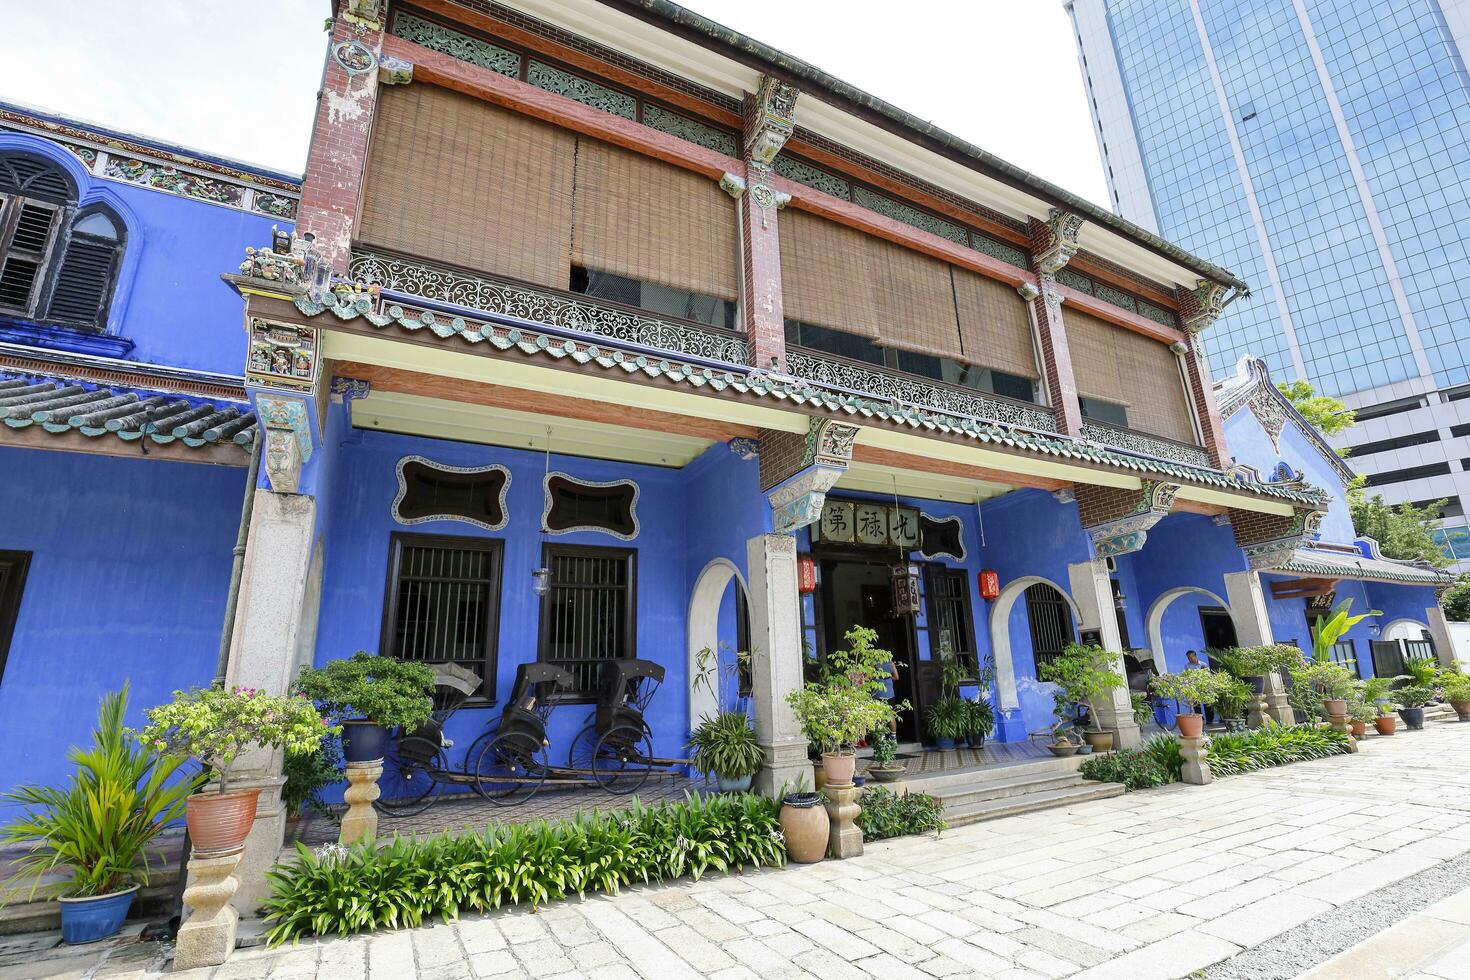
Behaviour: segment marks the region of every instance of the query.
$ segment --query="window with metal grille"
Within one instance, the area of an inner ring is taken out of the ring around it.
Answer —
[[[432,663],[455,663],[475,671],[483,680],[477,696],[494,700],[502,544],[498,540],[445,536],[394,534],[392,538],[387,608],[385,612],[382,652],[401,659]]]
[[[1356,670],[1357,661],[1355,643],[1351,638],[1344,638],[1333,645],[1330,652],[1331,660],[1336,663],[1351,667]]]
[[[927,566],[926,598],[927,602],[927,619],[931,648],[931,659],[937,659],[941,651],[949,650],[972,673],[978,668],[974,653],[974,635],[967,573],[963,570],[932,564]]]
[[[550,587],[541,604],[539,659],[567,670],[573,676],[573,687],[565,694],[572,698],[594,698],[602,685],[603,665],[609,661],[636,656],[635,631],[635,551],[620,549],[557,545],[546,545],[543,558],[550,573]]]
[[[1054,660],[1074,638],[1071,610],[1064,596],[1056,589],[1045,583],[1037,583],[1027,588],[1025,595],[1034,661],[1038,666]]]
[[[17,619],[31,556],[31,552],[9,551],[0,551],[0,683],[2,683],[11,640]]]

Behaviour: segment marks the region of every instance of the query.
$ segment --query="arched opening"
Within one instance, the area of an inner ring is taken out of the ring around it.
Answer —
[[[726,558],[716,558],[704,567],[697,579],[692,592],[688,617],[688,665],[690,730],[706,715],[713,715],[720,707],[718,696],[721,673],[728,667],[735,651],[748,650],[749,634],[746,586],[738,568]],[[698,682],[710,655],[719,659],[709,683]],[[740,689],[748,692],[749,678],[743,674],[737,674]]]
[[[1166,654],[1166,646],[1164,634],[1165,614],[1175,601],[1186,595],[1194,595],[1209,600],[1213,606],[1224,610],[1235,630],[1239,629],[1229,605],[1217,594],[1201,587],[1186,586],[1171,589],[1161,594],[1150,606],[1145,619],[1149,647],[1155,668],[1160,673],[1170,672]],[[1211,645],[1206,637],[1206,625],[1202,617],[1199,624],[1200,642],[1193,647],[1200,650]],[[1203,617],[1205,610],[1197,605]]]
[[[1381,639],[1386,641],[1409,640],[1423,640],[1429,633],[1428,626],[1424,623],[1407,618],[1399,618],[1388,623],[1382,630]]]
[[[1011,640],[1012,615],[1016,602],[1024,596],[1026,600],[1026,622],[1033,635],[1032,644],[1036,648],[1036,625],[1042,625],[1051,632],[1042,641],[1053,643],[1063,635],[1062,646],[1075,634],[1075,624],[1080,621],[1080,612],[1071,597],[1056,582],[1037,576],[1023,576],[1007,584],[993,602],[990,615],[990,625],[999,707],[1003,711],[1011,711],[1019,707],[1017,680]],[[1040,620],[1039,624],[1033,624],[1033,614]],[[1034,594],[1029,590],[1040,585]]]

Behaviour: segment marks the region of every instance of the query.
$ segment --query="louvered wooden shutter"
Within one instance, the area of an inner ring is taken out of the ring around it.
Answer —
[[[1026,303],[1011,286],[965,269],[952,268],[954,287],[963,357],[967,362],[1027,378],[1038,379],[1030,317]]]
[[[788,318],[844,331],[875,340],[879,337],[880,312],[870,288],[871,273],[867,246],[868,236],[855,230],[796,209],[786,209],[780,213],[778,222],[784,315]]]
[[[1118,353],[1118,366],[1123,388],[1130,393],[1129,427],[1180,442],[1196,444],[1197,440],[1177,356],[1164,344],[1129,330],[1115,327]]]
[[[108,295],[119,250],[115,242],[74,234],[67,246],[56,276],[47,318],[68,322],[98,326]]]
[[[736,216],[734,203],[714,180],[655,159],[584,136],[577,146],[571,261],[577,265],[675,289],[730,300],[738,299]]]
[[[0,201],[0,306],[30,313],[39,285],[60,209],[50,204],[18,197]]]
[[[574,134],[457,92],[418,83],[381,89],[366,171],[359,239],[364,243],[563,290],[569,285]]]

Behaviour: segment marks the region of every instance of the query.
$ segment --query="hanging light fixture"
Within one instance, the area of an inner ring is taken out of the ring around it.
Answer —
[[[533,570],[533,592],[538,597],[544,597],[550,592],[550,570],[544,565]],[[549,468],[551,437],[552,429],[548,426],[546,430],[546,443],[544,453],[543,494],[549,480]],[[541,537],[544,546],[547,530],[545,513],[541,520]],[[542,552],[543,558],[546,552],[543,546]]]
[[[892,600],[895,614],[901,616],[915,616],[920,612],[919,569],[917,564],[910,561],[901,544],[895,543],[898,560],[891,570]],[[896,473],[893,477],[893,485],[894,515],[900,506]]]

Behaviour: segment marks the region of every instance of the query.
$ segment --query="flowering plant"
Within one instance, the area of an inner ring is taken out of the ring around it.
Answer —
[[[226,792],[229,768],[242,753],[254,746],[283,749],[288,756],[316,752],[323,735],[339,731],[322,718],[311,701],[303,696],[289,697],[269,695],[254,689],[213,687],[174,692],[173,701],[146,711],[148,724],[136,735],[145,746],[171,756],[192,757],[214,770],[219,779],[221,795]]]

